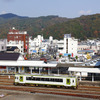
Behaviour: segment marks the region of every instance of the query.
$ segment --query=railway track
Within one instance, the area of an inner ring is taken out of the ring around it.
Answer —
[[[13,90],[20,91],[24,91],[34,93],[38,93],[53,94],[60,95],[73,96],[80,97],[89,98],[96,99],[100,99],[100,91],[96,92],[98,91],[92,91],[86,90],[88,91],[82,90],[78,90],[80,89],[76,90],[66,89],[50,88],[36,87],[21,86],[8,86],[2,85],[1,84],[0,89]]]
[[[100,98],[100,87],[92,86],[79,86],[78,89],[74,90],[73,89],[55,88],[41,87],[36,87],[22,86],[15,86],[13,85],[14,81],[14,77],[11,77],[10,80],[8,76],[6,77],[5,78],[0,76],[0,89],[10,90],[23,91],[33,93],[38,93],[51,94],[60,95],[71,96],[80,97],[87,98],[98,99],[99,100]]]

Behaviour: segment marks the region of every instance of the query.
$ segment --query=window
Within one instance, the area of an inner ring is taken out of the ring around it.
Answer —
[[[69,81],[71,80],[67,79],[67,83],[71,82]]]
[[[72,82],[74,83],[74,79]]]
[[[23,76],[20,76],[20,81],[23,82]]]
[[[31,76],[33,77],[26,77],[26,80],[35,81],[43,81],[56,82],[63,82],[63,79],[50,78],[43,78],[35,77]]]
[[[2,49],[4,49],[4,46],[2,46]]]
[[[70,79],[67,79],[66,82],[66,84],[70,85]]]
[[[63,48],[58,47],[60,48],[57,49],[62,50]]]
[[[21,81],[23,78],[24,77],[20,77]]]

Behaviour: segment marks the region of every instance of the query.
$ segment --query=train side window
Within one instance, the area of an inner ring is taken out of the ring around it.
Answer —
[[[31,77],[29,77],[29,80],[31,80]]]
[[[26,77],[26,81],[27,80],[30,78]]]
[[[26,80],[31,80],[31,77],[26,77]]]
[[[49,81],[49,78],[46,78],[46,81]]]
[[[54,80],[55,79],[51,78],[51,81],[54,82]]]
[[[40,78],[36,77],[38,78],[35,78],[36,81],[40,81]]]
[[[35,80],[35,78],[34,76],[32,80]]]
[[[35,77],[31,77],[31,80],[35,80]]]
[[[41,78],[41,81],[44,81],[44,78]]]
[[[44,81],[46,81],[46,78],[44,78]]]
[[[58,79],[54,79],[54,82],[58,82]]]
[[[74,83],[74,79],[72,82]]]
[[[63,79],[59,79],[60,82],[63,82]]]

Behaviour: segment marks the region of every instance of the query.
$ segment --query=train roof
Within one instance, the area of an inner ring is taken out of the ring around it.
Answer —
[[[39,76],[43,77],[41,76],[46,77],[76,77],[78,76],[70,75],[56,75],[58,74],[49,75],[45,74],[47,75],[41,74],[14,74],[17,75],[21,76],[19,75],[26,76]]]

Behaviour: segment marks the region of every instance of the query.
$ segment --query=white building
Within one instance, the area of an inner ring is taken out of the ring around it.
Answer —
[[[58,48],[58,52],[65,54],[73,54],[74,56],[77,55],[77,52],[78,40],[73,37],[71,37],[71,34],[65,34],[64,36],[64,40],[61,40],[57,42]]]
[[[8,42],[7,43],[7,47],[14,47],[15,46],[19,48],[19,53],[24,54],[24,48],[23,50],[24,42],[22,41],[17,41],[19,42],[14,41],[10,41]]]
[[[73,52],[73,55],[77,55],[77,51],[78,43],[78,39],[76,39],[73,37],[71,37],[71,34],[65,34],[64,37],[64,49],[65,53],[72,54]]]
[[[58,52],[61,53],[66,53],[64,50],[64,40],[59,40],[58,42],[57,40]]]
[[[93,50],[95,54],[96,53],[100,50],[100,40],[90,40],[88,39],[87,41],[83,41],[78,44],[78,51],[81,50]]]
[[[6,49],[7,39],[0,39],[0,51],[6,51]]]
[[[47,51],[48,48],[52,48],[50,49],[57,47],[58,47],[58,52],[64,54],[73,54],[74,56],[77,55],[77,48],[78,40],[72,37],[71,38],[71,34],[66,34],[65,33],[64,38],[63,40],[54,40],[52,36],[49,37],[49,39],[43,39],[43,36],[39,35],[35,38],[32,40],[30,37],[29,42],[29,52],[30,54],[35,53]]]
[[[42,43],[44,39],[43,40],[43,36],[39,35],[37,37],[32,40],[32,37],[29,38],[29,54],[36,53],[40,52],[39,51],[39,47],[40,49],[42,47]]]

